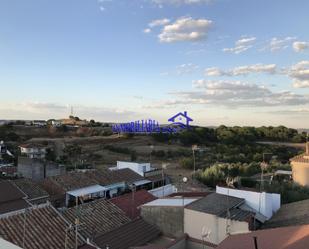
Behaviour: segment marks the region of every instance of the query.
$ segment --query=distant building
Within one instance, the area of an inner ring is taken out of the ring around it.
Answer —
[[[33,120],[32,123],[33,126],[40,127],[46,127],[47,125],[47,121],[43,120]]]
[[[86,120],[81,120],[71,117],[67,118],[69,119],[62,119],[60,120],[62,125],[73,126],[79,127],[80,126],[86,126],[90,123]]]
[[[62,121],[60,120],[52,120],[51,123],[52,126],[56,127],[60,127],[62,125]]]
[[[39,181],[44,179],[47,177],[56,176],[61,175],[65,173],[65,167],[54,162],[43,160],[45,159],[40,159],[28,157],[24,157],[18,157],[18,163],[17,172],[19,175],[29,179],[31,179],[35,181]],[[31,156],[34,154],[28,154]]]
[[[47,153],[47,149],[48,147],[41,144],[35,143],[26,143],[28,144],[23,144],[19,146],[22,157],[23,156],[33,159],[44,159]]]
[[[145,172],[148,172],[153,170],[155,169],[151,167],[150,163],[141,163],[131,162],[117,161],[117,164],[116,169],[121,169],[128,168],[132,170],[142,176],[144,176]]]
[[[151,167],[151,163],[141,163],[131,162],[117,161],[117,163],[116,167],[110,168],[112,170],[127,169],[125,168],[130,169],[140,175],[144,177],[148,180],[152,182],[152,184],[151,188],[157,188],[163,186],[168,183],[169,183],[169,181],[167,177],[164,173],[162,169],[158,169]]]
[[[292,171],[293,181],[298,184],[302,186],[309,186],[309,142],[307,142],[306,145],[306,151],[304,154],[296,156],[291,159],[290,159],[292,167]]]

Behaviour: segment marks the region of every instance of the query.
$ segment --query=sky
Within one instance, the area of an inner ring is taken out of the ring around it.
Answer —
[[[38,119],[63,118],[70,115],[71,105],[77,117],[105,122],[125,122],[150,118],[163,123],[170,117],[179,112],[187,111],[195,125],[214,126],[222,124],[243,126],[282,125],[295,128],[309,128],[309,45],[308,16],[309,1],[304,0],[116,0],[0,0],[0,119]]]

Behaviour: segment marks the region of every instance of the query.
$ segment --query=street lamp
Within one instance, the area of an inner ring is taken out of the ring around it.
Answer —
[[[182,179],[183,184],[186,184],[188,180],[188,178],[187,177],[184,177]],[[183,208],[184,208],[184,205],[185,203],[184,203],[184,187],[183,187],[183,191],[182,191],[183,193],[182,193],[182,199],[183,199]],[[183,186],[185,186],[183,185]]]

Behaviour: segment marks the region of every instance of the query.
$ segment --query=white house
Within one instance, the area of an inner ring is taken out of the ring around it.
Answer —
[[[147,172],[154,170],[155,169],[151,167],[150,163],[139,163],[131,162],[117,161],[117,164],[116,169],[123,169],[128,168],[132,170],[142,176],[144,176],[144,173]]]
[[[253,209],[269,219],[273,216],[273,214],[279,210],[281,205],[281,198],[280,194],[262,192],[258,192],[242,190],[228,188],[216,186],[216,193],[227,195],[231,196],[245,199],[245,203],[248,207]]]
[[[40,144],[34,144],[30,143],[28,144],[24,144],[19,146],[20,150],[22,155],[32,159],[44,159],[46,155],[47,151],[47,147]]]

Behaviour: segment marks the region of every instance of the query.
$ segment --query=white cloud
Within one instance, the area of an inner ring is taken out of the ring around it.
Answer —
[[[293,41],[294,39],[295,41],[296,37],[292,37],[288,36],[289,37],[281,38],[273,37],[270,41],[268,45],[264,50],[267,49],[268,51],[268,49],[272,52],[277,52],[275,51],[283,50],[289,47]]]
[[[151,29],[147,28],[142,31],[145,33],[151,33]]]
[[[301,52],[309,48],[309,43],[307,42],[306,42],[297,41],[293,42],[293,48],[295,52]]]
[[[69,116],[70,112],[70,105],[61,104],[55,103],[31,102],[27,102],[23,103],[8,103],[5,105],[0,106],[0,116],[7,119],[39,119],[64,118]],[[136,118],[139,114],[133,111],[116,108],[110,108],[95,106],[91,106],[76,105],[74,108],[74,115],[78,116],[83,119],[93,119],[101,121],[122,121],[131,120],[132,116]]]
[[[231,48],[225,48],[224,47],[223,52],[228,52],[236,54],[239,54],[244,52],[253,47],[253,45],[256,39],[256,37],[242,37],[242,38],[238,40],[235,42],[235,46]]]
[[[177,66],[176,71],[178,75],[190,74],[191,73],[195,72],[199,67],[196,65],[192,63],[186,63],[188,64],[184,64]]]
[[[251,73],[268,73],[272,74],[276,73],[276,64],[255,64],[253,65],[248,65],[236,67],[232,69],[225,71],[215,67],[210,68],[206,68],[205,73],[206,76],[232,76],[247,75]]]
[[[203,19],[194,19],[191,17],[182,17],[178,19],[175,22],[164,26],[161,32],[158,37],[159,37],[160,42],[169,43],[177,42],[182,41],[196,41],[201,40],[206,38],[209,30],[212,25],[212,21],[211,20]]]
[[[150,0],[154,3],[161,7],[165,4],[168,5],[175,5],[177,6],[184,5],[203,4],[208,4],[214,1],[212,0]]]
[[[308,88],[309,86],[309,61],[301,61],[291,67],[288,71],[288,75],[294,80],[293,82],[293,86],[296,88]]]
[[[156,103],[151,107],[156,108],[163,108],[164,106],[169,108],[180,105],[191,105],[195,104],[200,105],[204,105],[223,106],[227,108],[248,107],[264,107],[287,106],[297,106],[309,104],[309,96],[307,95],[296,94],[290,91],[274,92],[267,87],[256,84],[252,84],[247,82],[222,80],[216,81],[211,81],[202,79],[200,80],[193,81],[193,86],[196,90],[188,91],[172,92],[171,95],[176,97],[176,99],[170,100],[164,102]]]
[[[162,18],[164,19],[157,19],[152,21],[148,24],[150,28],[151,27],[152,28],[158,26],[163,26],[171,22],[170,21],[170,20],[166,18]]]

